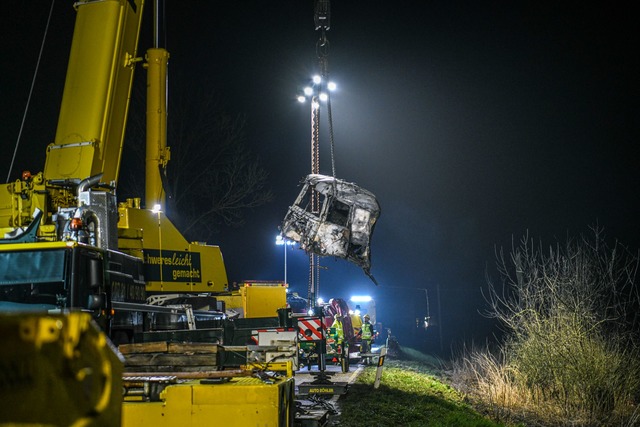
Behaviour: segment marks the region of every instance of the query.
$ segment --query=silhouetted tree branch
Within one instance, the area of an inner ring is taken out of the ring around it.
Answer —
[[[184,92],[171,94],[169,107],[167,144],[171,150],[171,158],[166,170],[168,215],[188,240],[202,240],[217,232],[220,226],[239,226],[243,224],[246,211],[269,202],[273,197],[268,185],[268,173],[261,165],[256,155],[251,152],[246,141],[246,119],[240,115],[233,116],[224,111],[213,92],[203,93],[199,87],[197,93]],[[144,108],[137,108],[131,112],[127,132],[126,156],[123,160],[123,168],[120,191],[126,196],[133,195],[144,197]],[[143,97],[138,94],[134,98],[137,104],[144,104]]]

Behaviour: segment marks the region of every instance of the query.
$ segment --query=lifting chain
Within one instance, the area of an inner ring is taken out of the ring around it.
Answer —
[[[316,44],[316,52],[319,62],[321,74],[321,89],[327,96],[327,112],[329,131],[330,146],[332,173],[332,177],[336,177],[335,161],[334,136],[332,120],[331,100],[330,91],[327,87],[329,80],[329,64],[328,60],[330,47],[329,41],[327,37],[327,32],[330,28],[330,0],[316,0],[315,7],[314,21],[316,31],[320,30],[320,37]]]
[[[326,101],[329,133],[332,176],[336,178],[334,139],[330,91],[327,86],[329,79],[329,67],[328,59],[330,47],[327,32],[330,28],[330,0],[316,0],[314,10],[314,18],[315,30],[320,32],[320,37],[316,44],[316,54],[318,58],[320,68],[321,84],[320,92],[327,95]],[[311,164],[312,174],[320,174],[319,161],[320,106],[312,108],[312,131]],[[310,253],[309,258],[310,269],[309,274],[308,294],[310,307],[315,307],[319,284],[319,256]],[[319,212],[319,194],[314,190],[311,197],[311,210],[314,214]]]

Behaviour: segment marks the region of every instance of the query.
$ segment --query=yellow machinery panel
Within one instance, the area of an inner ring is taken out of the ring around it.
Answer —
[[[32,214],[37,207],[44,212],[44,218],[48,218],[48,208],[45,196],[48,192],[43,182],[44,180],[41,172],[28,181],[17,180],[0,186],[0,235],[14,231],[15,227],[26,227],[33,219]]]
[[[286,308],[286,285],[280,283],[274,284],[247,283],[239,289],[242,295],[244,314],[244,318],[251,318],[274,317],[278,316],[277,310],[281,308]]]
[[[62,315],[47,315],[25,314],[0,316],[0,333],[4,350],[0,352],[0,425],[49,425],[84,426],[88,425],[119,426],[121,415],[123,362],[104,334],[100,332],[88,313],[75,312]]]
[[[186,426],[200,427],[208,425],[216,425],[228,427],[238,426],[283,427],[293,425],[295,405],[294,400],[294,378],[275,379],[273,384],[269,384],[257,378],[249,377],[238,377],[226,383],[216,384],[201,384],[198,380],[181,384],[167,386],[160,396],[161,402],[127,402],[123,403],[122,422],[123,427],[135,427]]]
[[[88,142],[76,143],[61,145],[51,145],[48,147],[47,160],[48,173],[54,173],[65,178],[70,178],[82,176],[87,178],[92,171],[88,167],[94,163],[95,147],[96,143],[90,141]],[[56,172],[51,172],[52,168]]]
[[[228,290],[228,281],[221,251],[218,246],[187,242],[183,236],[164,213],[136,207],[137,203],[130,201],[119,206],[119,249],[134,256],[141,257],[145,264],[145,279],[147,283],[147,292],[170,292],[174,293],[193,292],[222,292]]]

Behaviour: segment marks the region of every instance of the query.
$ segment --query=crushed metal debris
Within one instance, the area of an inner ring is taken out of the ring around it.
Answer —
[[[297,198],[286,214],[281,230],[284,237],[299,243],[301,248],[307,252],[323,256],[333,256],[348,260],[361,267],[373,282],[377,284],[370,272],[371,266],[371,253],[370,248],[371,238],[375,224],[380,214],[380,208],[375,196],[370,192],[353,183],[320,174],[311,174],[304,179],[302,189]],[[318,198],[318,204],[312,203],[316,193]]]

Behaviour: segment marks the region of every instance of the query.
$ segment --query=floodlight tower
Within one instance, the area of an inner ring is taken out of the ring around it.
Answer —
[[[290,246],[295,244],[295,242],[285,239],[282,235],[278,235],[277,234],[275,243],[279,246],[284,246],[284,283],[288,285],[287,274],[287,246]]]
[[[311,174],[320,174],[320,154],[319,150],[320,134],[320,111],[321,103],[327,103],[329,99],[328,91],[332,91],[336,89],[336,84],[333,82],[327,82],[319,75],[313,76],[310,84],[303,89],[303,94],[298,95],[298,101],[304,103],[310,100],[311,106]],[[315,307],[319,291],[319,256],[315,254],[309,254],[309,274],[308,297],[308,303],[310,307]],[[311,213],[318,215],[320,210],[319,194],[313,189],[310,201],[310,207]]]

